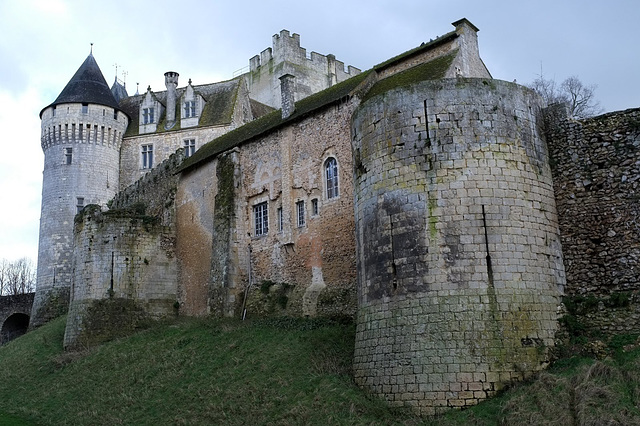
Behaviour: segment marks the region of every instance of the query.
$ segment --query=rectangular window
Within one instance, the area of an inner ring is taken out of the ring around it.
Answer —
[[[142,159],[142,168],[145,169],[151,169],[153,166],[153,147],[152,143],[147,145],[142,145],[141,149]]]
[[[94,125],[93,132],[93,143],[95,144],[97,143],[98,127],[97,125]]]
[[[195,101],[193,100],[191,101],[186,101],[184,104],[184,114],[185,118],[194,117],[195,117],[196,113],[195,112]]]
[[[87,114],[88,112],[88,103],[82,103],[81,111],[83,114]]]
[[[300,201],[296,203],[297,219],[297,227],[301,227],[305,226],[305,206],[304,201]]]
[[[283,232],[283,211],[282,207],[279,207],[277,210],[278,227],[278,231],[281,232]]]
[[[56,111],[56,107],[55,105],[52,109],[52,116],[55,117]]]
[[[154,123],[154,108],[144,108],[143,111],[143,124],[147,124]]]
[[[318,201],[318,200],[319,199],[315,198],[311,200],[312,206],[312,216],[317,216],[319,212]]]
[[[68,165],[72,164],[72,148],[65,148],[65,156],[66,164]]]
[[[184,151],[185,157],[189,157],[193,155],[195,151],[195,139],[186,139],[182,142],[184,142]]]
[[[80,213],[84,207],[84,198],[82,197],[77,197],[76,212],[76,213]]]
[[[264,235],[268,233],[268,210],[267,201],[262,203],[258,204],[253,207],[254,214],[255,230],[255,236],[259,236]]]
[[[76,124],[74,123],[72,123],[71,137],[73,142],[75,142],[76,138]]]
[[[81,124],[79,124],[78,129],[79,134],[78,136],[80,141],[84,140],[83,139],[83,130],[84,126]]]

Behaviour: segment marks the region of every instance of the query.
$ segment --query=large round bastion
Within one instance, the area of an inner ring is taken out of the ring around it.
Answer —
[[[545,367],[557,326],[557,309],[565,280],[548,152],[540,127],[541,100],[534,92],[516,84],[497,80],[460,78],[416,82],[376,91],[376,87],[355,112],[352,124],[355,184],[355,203],[359,302],[354,367],[357,384],[397,406],[408,406],[423,414],[476,404],[512,382],[520,380]]]

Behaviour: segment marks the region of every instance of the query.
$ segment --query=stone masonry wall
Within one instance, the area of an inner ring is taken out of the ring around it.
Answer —
[[[195,139],[196,149],[231,130],[235,127],[233,125],[223,126],[195,127],[176,131],[164,132],[128,137],[123,140],[120,156],[120,189],[123,189],[133,184],[148,173],[151,169],[143,169],[141,153],[142,149],[142,145],[153,145],[153,168],[168,159],[179,149],[184,148],[184,140],[189,139]]]
[[[410,407],[423,414],[432,414],[449,408],[472,405],[492,395],[510,382],[525,378],[546,365],[557,326],[557,305],[565,281],[547,149],[539,131],[539,98],[527,88],[501,81],[478,79],[450,79],[416,84],[379,95],[365,101],[353,117],[354,185],[358,274],[358,313],[354,369],[356,383],[396,405]]]
[[[140,214],[159,217],[164,225],[172,224],[175,220],[175,196],[179,179],[175,172],[184,158],[184,151],[180,149],[133,184],[120,191],[111,202],[110,208],[119,210],[136,208]]]
[[[236,237],[239,242],[238,255],[244,280],[248,279],[247,268],[250,263],[253,286],[248,298],[248,314],[258,315],[281,314],[297,316],[324,316],[355,317],[355,251],[352,184],[353,180],[350,140],[350,118],[358,102],[355,98],[350,101],[329,106],[313,115],[291,124],[286,128],[241,147],[239,156],[242,179],[236,201],[238,222],[244,223],[245,228]],[[338,175],[338,192],[332,196],[327,193],[325,168],[328,158],[336,159]],[[254,207],[266,202],[268,217],[268,231],[256,236],[256,220]],[[303,223],[299,224],[299,205],[304,205]],[[243,300],[240,294],[236,300]],[[246,281],[239,288],[244,288]]]
[[[136,216],[128,212],[114,210],[102,213],[98,206],[88,206],[76,220],[74,238],[75,247],[74,254],[75,272],[64,342],[66,348],[91,345],[126,333],[136,328],[148,318],[157,318],[173,314],[177,297],[177,268],[175,258],[175,241],[173,228],[159,224],[156,218],[148,216]]]
[[[552,160],[554,185],[567,278],[566,293],[576,305],[573,310],[590,329],[605,333],[640,332],[640,108],[611,113],[579,121],[567,118],[566,111],[561,104],[547,109],[547,137]]]

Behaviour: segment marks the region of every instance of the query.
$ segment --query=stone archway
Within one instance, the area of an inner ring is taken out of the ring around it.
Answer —
[[[0,343],[5,344],[14,339],[26,333],[28,328],[30,319],[29,315],[22,313],[14,313],[7,318],[3,324],[0,333]]]

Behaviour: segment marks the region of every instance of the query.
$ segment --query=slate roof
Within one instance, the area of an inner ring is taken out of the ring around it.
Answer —
[[[215,83],[193,86],[195,92],[203,97],[206,103],[199,120],[198,127],[206,126],[227,125],[232,122],[233,114],[233,109],[238,95],[239,83],[239,78],[236,79]],[[125,137],[135,136],[139,134],[139,114],[140,106],[147,92],[142,94],[131,96],[120,101],[120,108],[128,114],[131,120],[127,129]],[[157,92],[153,91],[155,97],[166,109],[166,91]],[[158,124],[156,133],[160,133],[166,131],[161,123],[164,123],[165,113],[163,112]],[[178,102],[185,92],[186,87],[176,89],[176,95]],[[168,131],[180,130],[180,120],[176,120],[176,125]],[[176,105],[176,113],[179,117],[181,105]]]
[[[91,53],[79,68],[54,102],[43,109],[40,113],[40,118],[45,109],[57,105],[67,103],[89,103],[107,106],[119,110],[121,110],[108,85],[99,67],[92,54]]]

